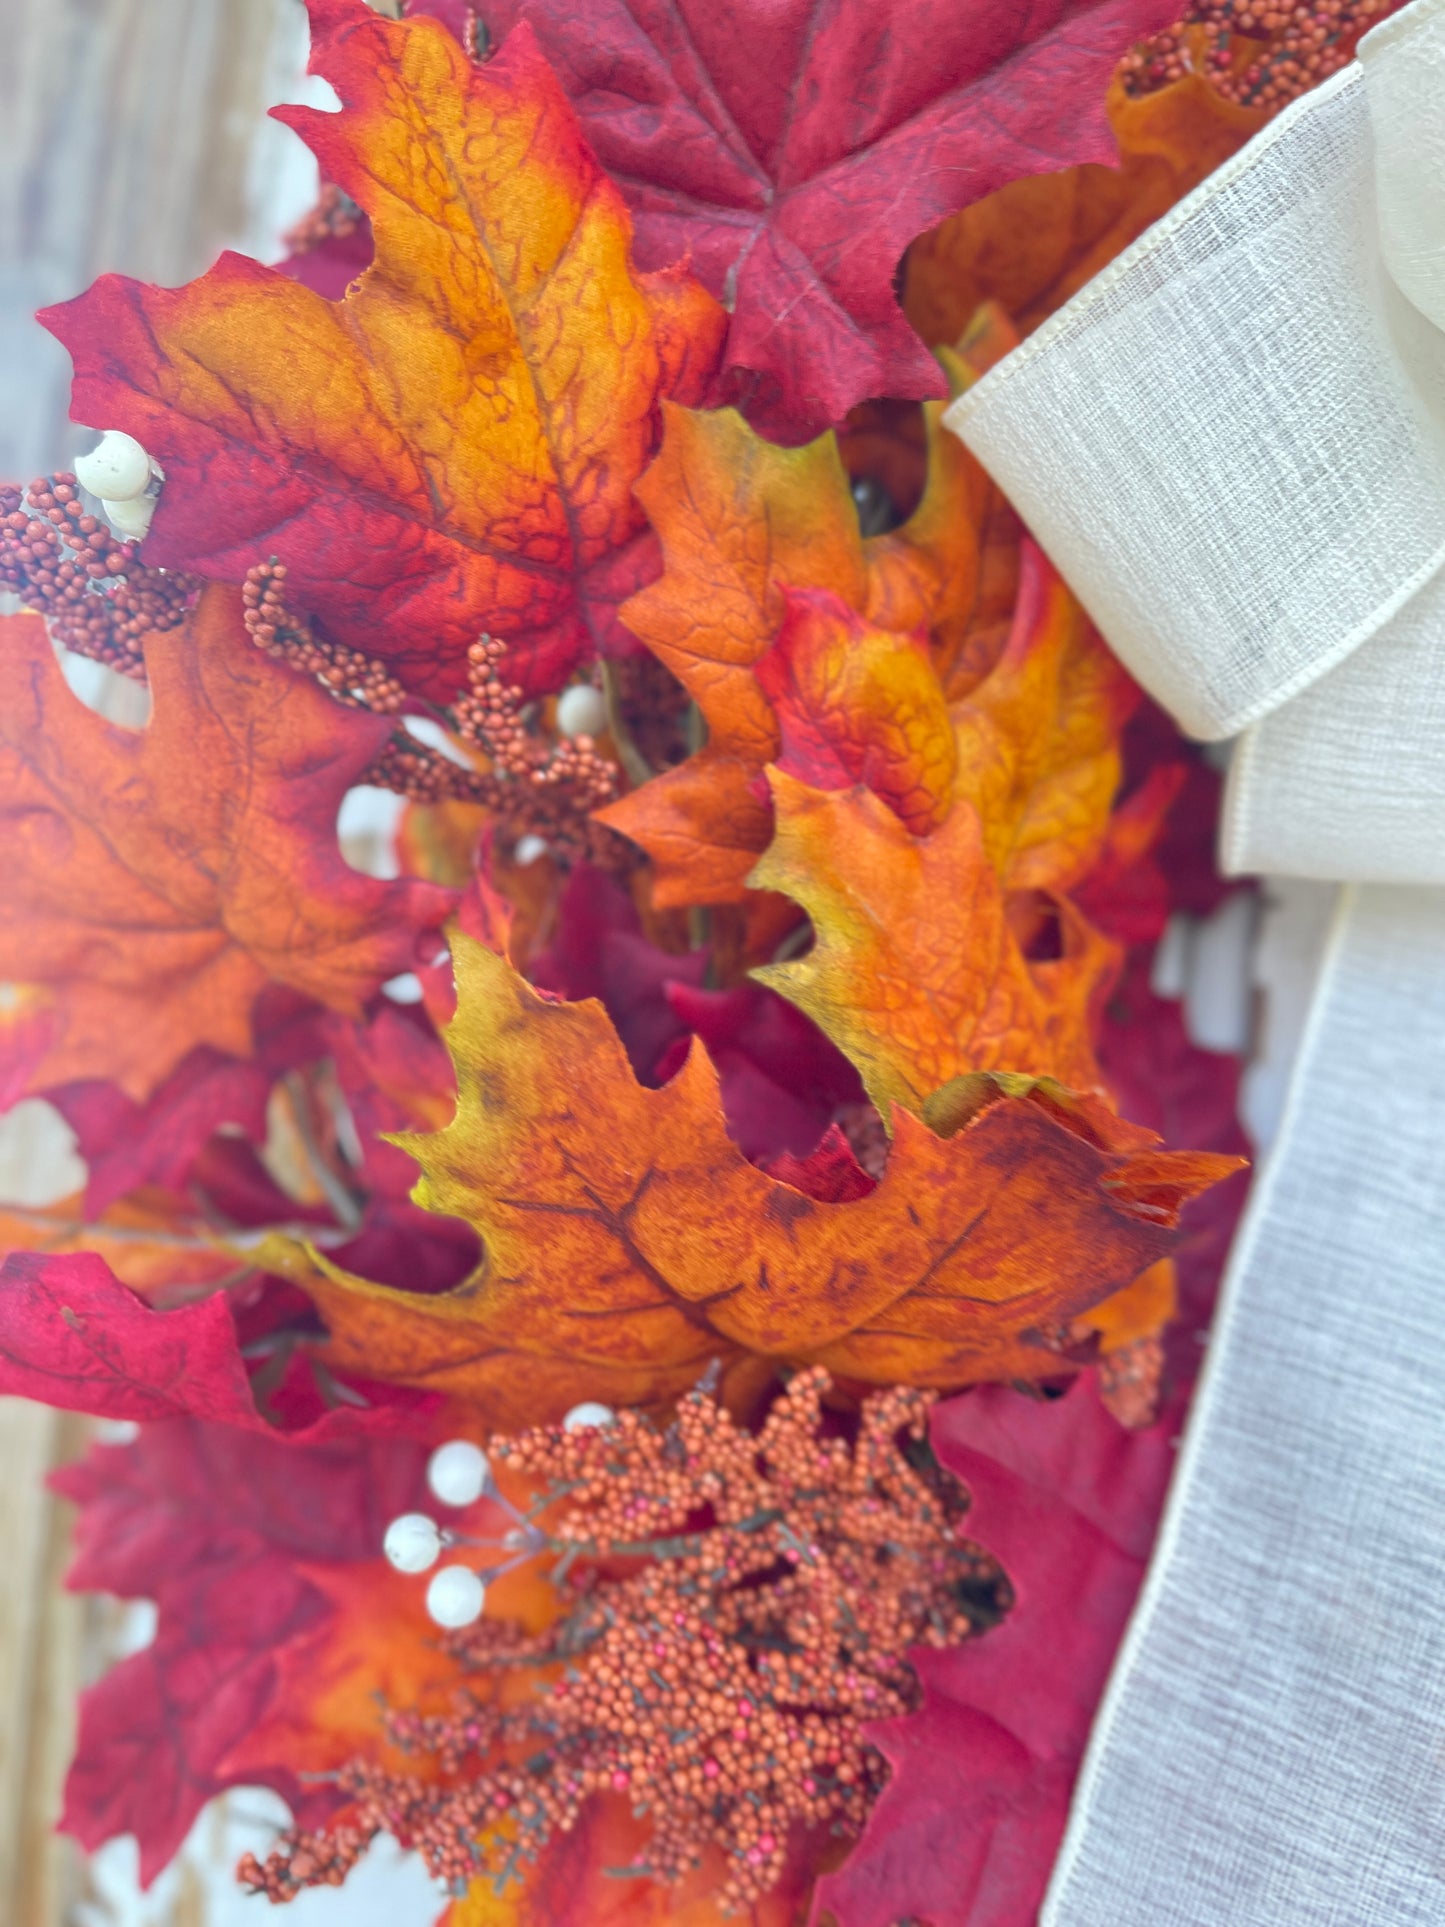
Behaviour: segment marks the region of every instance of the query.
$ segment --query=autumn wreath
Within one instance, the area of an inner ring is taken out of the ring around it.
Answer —
[[[313,58],[341,110],[283,109],[329,183],[279,269],[231,254],[178,291],[108,277],[42,318],[75,359],[74,417],[107,432],[76,470],[0,491],[0,581],[23,606],[0,622],[0,802],[5,828],[0,1085],[58,1109],[86,1160],[83,1195],[6,1215],[0,1389],[136,1425],[59,1477],[80,1510],[74,1585],[157,1601],[157,1636],[86,1692],[64,1824],[88,1845],[133,1832],[150,1878],[208,1799],[236,1784],[275,1788],[295,1823],[240,1879],[275,1900],[342,1878],[382,1830],[419,1851],[446,1891],[446,1926],[645,1922],[1020,1927],[1037,1912],[1093,1709],[1144,1566],[1240,1188],[1235,1060],[1198,1049],[1149,972],[1168,918],[1215,909],[1212,770],[1142,698],[941,410],[1289,99],[1344,63],[1381,0],[1211,0],[1173,26],[1174,0],[785,5],[433,0],[392,21],[355,0],[310,0]],[[337,809],[360,789],[394,798],[384,862],[363,873],[338,846]],[[145,727],[108,720],[66,686],[75,655],[145,686]]]

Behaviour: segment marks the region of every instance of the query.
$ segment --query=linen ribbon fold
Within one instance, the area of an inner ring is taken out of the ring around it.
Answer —
[[[1355,64],[1292,106],[955,405],[946,419],[994,474],[1121,658],[1191,735],[1237,742],[1221,831],[1224,868],[1346,882],[1283,1126],[1241,1230],[1156,1559],[1093,1737],[1043,1921],[1070,1927],[1393,1927],[1445,1920],[1445,1063],[1445,193],[1445,0],[1417,0],[1363,39]]]

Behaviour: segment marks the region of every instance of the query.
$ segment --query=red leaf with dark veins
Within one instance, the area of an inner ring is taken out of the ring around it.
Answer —
[[[256,1408],[228,1300],[222,1293],[173,1310],[157,1311],[116,1279],[104,1261],[92,1254],[49,1255],[15,1251],[0,1266],[0,1393],[102,1417],[143,1422],[194,1416],[259,1433],[272,1431]],[[392,1393],[392,1403],[383,1411],[344,1406],[326,1413],[295,1435],[301,1440],[327,1440],[363,1429],[403,1430],[434,1403]]]
[[[914,0],[880,7],[871,0],[588,0],[489,0],[483,11],[495,36],[529,20],[578,109],[593,147],[634,208],[637,263],[654,268],[682,260],[734,310],[724,366],[731,395],[769,435],[798,442],[840,422],[853,405],[873,395],[915,398],[945,393],[939,370],[897,306],[892,279],[909,242],[943,218],[1019,176],[1118,158],[1104,115],[1108,78],[1125,50],[1177,18],[1178,0]]]

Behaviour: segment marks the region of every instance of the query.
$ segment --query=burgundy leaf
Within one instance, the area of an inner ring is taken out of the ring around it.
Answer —
[[[756,425],[781,439],[804,440],[839,422],[868,396],[921,397],[946,393],[939,368],[905,319],[894,294],[894,274],[909,242],[947,216],[1019,176],[1117,157],[1103,112],[1110,73],[1127,48],[1177,18],[1178,0],[905,0],[587,0],[485,0],[484,13],[495,36],[527,19],[578,110],[592,146],[633,207],[638,265],[657,268],[682,259],[733,312],[725,365],[730,399],[741,400]]]

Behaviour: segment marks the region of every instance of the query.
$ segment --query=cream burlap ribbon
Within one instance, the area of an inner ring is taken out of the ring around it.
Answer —
[[[1222,846],[1226,868],[1341,880],[1344,892],[1283,1127],[1243,1226],[1155,1563],[1098,1723],[1043,1921],[1064,1927],[1392,1927],[1445,1922],[1445,101],[1445,0],[1419,0],[1364,39],[1357,63],[1288,111],[955,406],[948,421],[990,467],[1132,672],[1197,736],[1240,736],[1230,773]]]

